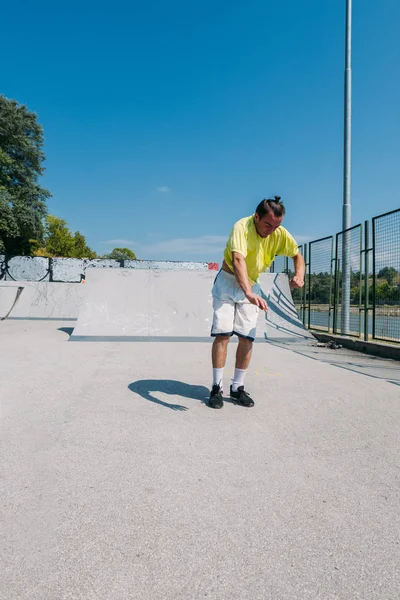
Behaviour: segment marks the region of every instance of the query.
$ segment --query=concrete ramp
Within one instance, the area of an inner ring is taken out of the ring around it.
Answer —
[[[87,272],[85,287],[85,296],[74,332],[71,339],[78,340],[108,339],[112,340],[121,338],[134,341],[143,338],[209,338],[212,320],[212,298],[210,293],[216,273],[205,271],[182,271],[117,269],[106,271],[91,270]]]
[[[288,343],[299,342],[314,339],[312,335],[304,326],[300,320],[295,306],[293,302],[288,276],[285,274],[265,274],[260,277],[260,283],[263,294],[267,301],[269,309],[260,319],[258,325],[258,337],[262,332],[262,337],[269,341]]]
[[[211,290],[216,274],[208,271],[172,271],[160,270],[136,271],[125,269],[102,271],[93,269],[87,272],[85,295],[71,341],[150,341],[154,340],[171,341],[205,341],[210,340],[213,310]],[[298,318],[292,299],[287,276],[282,274],[262,275],[260,282],[269,306],[267,315],[261,312],[257,329],[257,340],[291,339],[297,340],[311,337]]]
[[[84,296],[84,285],[71,283],[36,282],[26,281],[11,282],[6,281],[0,283],[0,319],[39,320],[77,320],[79,308]]]
[[[9,316],[17,304],[24,289],[24,287],[17,284],[10,286],[5,286],[4,284],[0,286],[0,321],[6,320]]]

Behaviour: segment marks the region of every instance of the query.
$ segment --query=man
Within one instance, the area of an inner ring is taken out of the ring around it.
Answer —
[[[305,264],[295,240],[281,224],[286,210],[278,195],[271,199],[261,200],[254,215],[239,220],[234,226],[226,245],[222,267],[215,280],[212,292],[214,314],[211,334],[215,339],[212,347],[213,383],[208,405],[213,408],[223,408],[223,372],[226,360],[229,339],[235,333],[238,337],[238,343],[234,376],[230,391],[230,397],[243,407],[254,407],[254,401],[244,388],[244,378],[250,362],[253,342],[255,338],[258,315],[260,310],[267,311],[267,304],[262,297],[258,281],[259,275],[270,266],[277,254],[293,258],[295,274],[290,283],[292,288],[300,288],[304,286]]]

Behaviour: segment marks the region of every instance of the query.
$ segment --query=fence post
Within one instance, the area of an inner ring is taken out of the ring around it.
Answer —
[[[329,296],[328,317],[328,333],[330,333],[331,331],[332,309],[332,287],[334,288],[334,285],[332,286],[332,263],[333,259],[334,243],[334,239],[332,235],[331,250],[330,272],[330,283]],[[333,332],[333,322],[332,324],[332,330]]]
[[[350,333],[350,264],[350,230],[343,231],[342,250],[342,291],[341,314],[341,322],[342,334],[347,335]]]
[[[369,222],[368,219],[365,223],[364,248],[365,252],[364,261],[364,274],[365,278],[364,285],[364,340],[368,342],[369,336],[369,254],[370,250],[369,245]]]
[[[308,327],[310,330],[311,324],[311,254],[312,256],[311,247],[311,242],[309,245],[308,267]]]
[[[338,257],[338,234],[336,234],[335,245],[335,252],[334,263],[335,267],[334,276],[334,286],[333,303],[334,301],[333,310],[333,333],[336,334],[337,332],[337,319],[339,294],[338,290],[339,286],[338,282],[339,280],[340,261]]]
[[[306,285],[307,279],[307,243],[305,243],[303,247],[304,251],[305,272],[304,280],[304,284],[302,292],[303,306],[303,324],[305,328],[306,326],[307,317],[306,319],[307,302],[307,289]]]
[[[373,278],[372,293],[372,339],[375,339],[376,333],[376,254],[375,231],[375,217],[372,220],[372,258],[373,256],[372,265],[372,274]]]
[[[362,304],[362,285],[363,255],[363,233],[362,226],[360,223],[360,242],[359,265],[359,285],[358,283],[359,291],[358,314],[358,323],[359,337],[361,340],[362,334],[362,309],[363,311]]]

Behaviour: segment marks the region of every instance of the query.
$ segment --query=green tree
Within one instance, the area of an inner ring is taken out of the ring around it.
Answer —
[[[44,239],[44,246],[46,250],[51,256],[62,257],[72,257],[74,253],[74,237],[69,229],[65,220],[51,215],[49,215],[46,220],[46,229]]]
[[[387,281],[384,281],[376,285],[376,300],[381,302],[383,303],[390,295],[390,287]]]
[[[97,258],[97,253],[87,246],[85,237],[78,231],[74,235],[74,257],[79,258],[87,258],[92,259]]]
[[[330,297],[332,282],[330,273],[326,272],[322,272],[320,273],[312,273],[311,277],[310,298],[310,302],[317,304],[328,304]]]
[[[378,278],[384,279],[389,283],[387,284],[392,285],[395,278],[398,274],[397,270],[395,268],[391,267],[384,267],[384,268],[380,270],[378,274]]]
[[[114,248],[110,254],[104,256],[104,258],[106,258],[118,260],[136,260],[137,258],[135,254],[131,249],[125,248]]]
[[[85,237],[78,231],[73,235],[67,225],[66,221],[50,214],[46,219],[45,233],[44,238],[44,245],[41,247],[36,241],[34,255],[62,257],[85,258],[96,258],[97,254],[87,246]]]
[[[350,292],[350,303],[354,305],[359,304],[360,294],[360,286],[352,286]],[[362,297],[363,299],[364,295],[362,292]],[[363,293],[363,288],[362,291]]]
[[[7,99],[4,95],[0,95],[0,191],[9,193],[6,204],[3,197],[1,209],[6,205],[6,217],[2,220],[0,233],[5,252],[11,254],[32,254],[32,240],[42,243],[44,233],[43,220],[47,213],[46,200],[51,195],[49,191],[41,187],[37,181],[44,172],[43,162],[45,158],[43,151],[43,129],[37,121],[37,116],[28,110],[25,105],[20,105],[14,100]]]
[[[0,189],[0,254],[5,253],[10,243],[18,234],[18,228],[13,211],[12,204],[12,200],[10,194],[4,189]]]
[[[353,269],[351,269],[350,272],[350,283],[351,287],[354,287],[359,286],[360,280],[360,271],[353,271]]]

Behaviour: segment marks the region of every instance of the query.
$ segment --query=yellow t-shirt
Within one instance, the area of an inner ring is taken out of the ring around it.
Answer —
[[[229,268],[233,271],[232,260],[232,252],[237,252],[244,255],[249,279],[252,286],[256,283],[260,274],[268,268],[274,260],[275,256],[281,255],[291,257],[295,256],[298,252],[298,246],[295,240],[285,228],[281,226],[276,229],[273,233],[265,238],[260,237],[256,230],[254,220],[254,215],[243,218],[235,223],[228,240],[224,254],[224,258]]]

